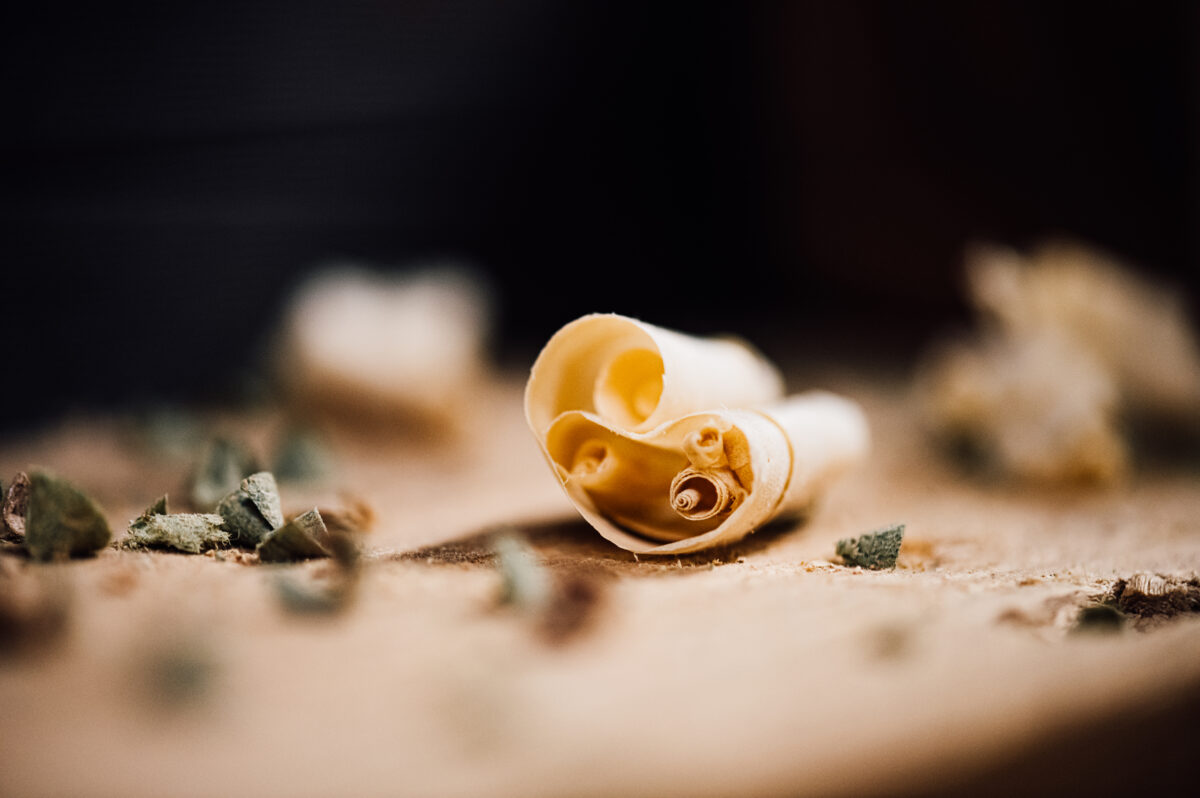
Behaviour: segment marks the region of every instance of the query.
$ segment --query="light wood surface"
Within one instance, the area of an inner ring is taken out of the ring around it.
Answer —
[[[1181,466],[1144,468],[1130,484],[1103,493],[978,484],[964,479],[929,452],[914,424],[903,386],[830,374],[822,385],[862,400],[872,424],[876,448],[866,469],[839,485],[808,523],[765,530],[732,549],[680,558],[636,560],[573,518],[523,422],[518,379],[483,389],[477,415],[451,437],[339,435],[337,479],[317,490],[282,486],[285,509],[301,510],[351,487],[378,512],[356,602],[340,616],[290,615],[279,600],[278,575],[320,581],[333,567],[326,561],[274,569],[218,557],[104,550],[97,558],[40,568],[9,555],[2,558],[6,589],[33,584],[70,595],[69,631],[59,645],[0,658],[0,793],[15,795],[827,795],[972,790],[996,771],[1056,785],[1052,752],[1126,717],[1154,717],[1194,699],[1200,680],[1200,619],[1186,618],[1110,634],[1070,632],[1080,608],[1138,572],[1188,578],[1200,571],[1200,472]],[[34,462],[53,468],[96,495],[118,531],[157,495],[182,483],[186,462],[148,458],[124,419],[86,418],[2,446],[4,475]],[[495,606],[500,579],[490,559],[489,533],[502,525],[520,529],[556,575],[587,579],[599,597],[583,628],[550,643],[527,613]],[[870,573],[836,564],[835,540],[899,521],[908,526],[897,570]],[[281,422],[274,413],[212,419],[264,449]],[[1102,773],[1132,748],[1101,748],[1061,762]],[[1136,753],[1153,770],[1158,748]]]

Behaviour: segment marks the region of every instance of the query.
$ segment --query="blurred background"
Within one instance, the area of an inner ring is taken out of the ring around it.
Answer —
[[[444,257],[474,264],[494,291],[498,319],[491,351],[504,362],[523,366],[558,325],[589,311],[616,311],[696,332],[737,331],[785,363],[810,353],[845,352],[864,361],[909,364],[927,341],[967,318],[960,278],[963,246],[979,238],[1020,245],[1060,233],[1097,243],[1182,290],[1194,313],[1200,288],[1197,181],[1200,172],[1200,8],[1191,3],[690,3],[343,0],[27,8],[0,27],[6,92],[0,215],[8,248],[0,314],[7,388],[0,393],[0,425],[11,431],[51,420],[68,411],[151,400],[220,400],[234,395],[254,369],[295,285],[331,258],[359,260],[399,270]]]

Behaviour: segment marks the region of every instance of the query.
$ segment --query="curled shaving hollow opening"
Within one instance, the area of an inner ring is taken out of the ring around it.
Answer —
[[[570,469],[571,477],[584,482],[594,481],[603,474],[605,468],[611,464],[609,457],[610,451],[608,446],[601,441],[591,440],[583,444],[576,452]]]
[[[702,471],[689,467],[675,476],[671,483],[669,497],[672,508],[681,517],[694,521],[710,519],[731,512],[745,492],[731,471],[726,468]]]
[[[596,381],[593,396],[593,403],[598,414],[622,427],[633,428],[639,426],[652,416],[657,407],[663,392],[663,360],[657,353],[649,349],[636,348],[623,351],[603,367]]]

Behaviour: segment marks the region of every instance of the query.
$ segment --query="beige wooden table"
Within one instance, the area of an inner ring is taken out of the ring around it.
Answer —
[[[774,795],[1044,791],[1101,793],[1134,780],[1146,787],[1177,783],[1199,737],[1194,724],[1200,696],[1200,619],[1186,617],[1110,634],[1071,634],[1079,608],[1135,572],[1187,577],[1200,571],[1200,473],[1180,467],[1140,473],[1134,483],[1111,492],[1068,492],[973,484],[931,455],[914,426],[901,387],[830,374],[823,384],[861,399],[871,419],[877,447],[867,468],[838,487],[808,524],[770,531],[713,555],[637,561],[574,520],[524,426],[517,380],[490,387],[479,396],[480,413],[454,441],[337,437],[341,467],[334,482],[318,491],[283,488],[285,506],[297,508],[352,485],[378,513],[356,604],[333,618],[290,614],[278,598],[278,570],[215,557],[117,551],[47,569],[4,556],[4,590],[48,578],[70,596],[69,631],[55,646],[0,657],[0,793],[7,795]],[[4,476],[33,461],[56,469],[96,495],[119,531],[142,506],[183,479],[186,463],[148,460],[121,419],[91,418],[0,446]],[[530,617],[495,605],[500,580],[491,562],[488,531],[506,523],[522,530],[555,573],[583,575],[600,595],[584,627],[558,643],[548,642]],[[834,541],[895,521],[909,525],[898,569],[869,573],[835,564]],[[278,419],[261,411],[216,423],[264,445]],[[332,565],[318,561],[283,569],[295,579],[320,578]]]

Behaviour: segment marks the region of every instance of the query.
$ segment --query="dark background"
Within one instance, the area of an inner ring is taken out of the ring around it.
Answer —
[[[0,424],[14,430],[76,408],[160,399],[221,399],[254,363],[294,282],[322,261],[345,256],[396,266],[445,255],[472,261],[488,276],[500,299],[496,353],[518,363],[563,322],[589,311],[617,311],[698,332],[737,330],[780,359],[833,350],[905,365],[934,334],[965,319],[958,278],[964,242],[982,237],[1023,245],[1049,234],[1071,234],[1104,246],[1197,296],[1197,103],[1199,14],[1190,3],[698,3],[344,0],[340,2],[46,6],[6,18],[0,40],[6,96],[0,210],[7,253],[1,297],[5,372]]]

